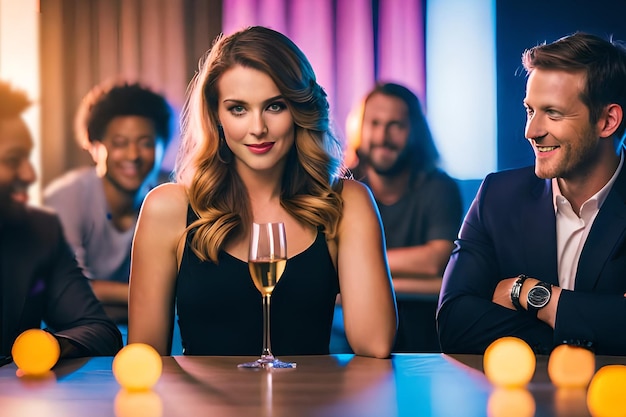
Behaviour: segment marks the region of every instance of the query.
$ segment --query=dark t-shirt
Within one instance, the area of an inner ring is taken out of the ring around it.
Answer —
[[[458,234],[463,214],[462,202],[459,187],[453,179],[441,170],[435,170],[428,173],[417,173],[411,180],[407,192],[394,204],[386,205],[376,200],[385,232],[387,249],[422,245],[432,240],[439,239],[454,241]],[[440,352],[435,320],[437,299],[414,299],[410,298],[397,300],[399,320],[398,332],[393,352]]]
[[[397,202],[391,205],[385,205],[376,200],[381,217],[385,232],[387,248],[407,247],[421,245],[436,239],[443,239],[452,241],[456,239],[462,219],[463,212],[461,196],[458,186],[454,180],[441,170],[436,170],[429,173],[420,173],[414,176],[410,182],[409,189]],[[363,180],[367,185],[367,179]]]

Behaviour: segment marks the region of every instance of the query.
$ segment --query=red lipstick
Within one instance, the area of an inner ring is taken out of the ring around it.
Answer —
[[[260,154],[264,154],[270,151],[274,145],[274,142],[263,142],[265,143],[245,145],[250,149],[251,153]]]

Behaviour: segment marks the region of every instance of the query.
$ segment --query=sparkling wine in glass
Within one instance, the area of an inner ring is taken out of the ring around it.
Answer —
[[[251,234],[248,263],[250,272],[253,281],[263,298],[263,349],[260,358],[253,362],[242,363],[237,366],[244,368],[296,368],[296,363],[283,362],[274,357],[271,351],[270,330],[270,303],[273,290],[283,274],[287,260],[286,237],[284,223],[253,223]]]

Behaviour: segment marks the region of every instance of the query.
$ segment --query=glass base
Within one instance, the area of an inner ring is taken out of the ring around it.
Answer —
[[[297,364],[289,362],[284,362],[270,355],[266,355],[256,360],[256,361],[238,364],[238,368],[264,368],[262,369],[271,368],[296,368]]]

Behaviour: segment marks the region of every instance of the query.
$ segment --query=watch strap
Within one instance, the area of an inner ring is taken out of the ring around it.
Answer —
[[[524,281],[528,278],[525,274],[520,274],[517,278],[512,287],[510,296],[512,303],[516,310],[520,311],[524,310],[519,300],[520,298],[521,291]]]

